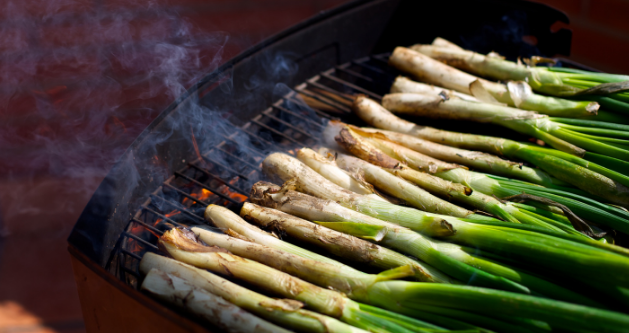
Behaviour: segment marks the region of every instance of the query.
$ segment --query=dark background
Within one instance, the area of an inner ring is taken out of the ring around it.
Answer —
[[[83,323],[66,246],[66,238],[91,195],[116,159],[151,120],[196,79],[260,40],[314,15],[318,12],[342,4],[344,0],[316,1],[254,0],[6,0],[0,3],[0,332],[83,332]],[[629,74],[629,0],[548,0],[543,2],[568,13],[573,31],[572,59],[600,70]]]

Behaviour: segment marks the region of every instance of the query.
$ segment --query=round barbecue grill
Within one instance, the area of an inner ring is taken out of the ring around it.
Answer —
[[[453,1],[446,20],[437,16],[421,15],[422,19],[417,21],[418,13],[439,13],[439,4],[379,0],[375,1],[356,1],[317,16],[263,42],[235,58],[201,80],[159,116],[133,144],[103,182],[82,214],[69,239],[79,292],[88,331],[106,331],[134,327],[134,331],[169,330],[204,330],[193,320],[184,319],[184,315],[163,306],[137,291],[141,280],[137,265],[146,251],[157,252],[157,239],[168,227],[204,224],[203,211],[208,204],[220,204],[237,212],[248,195],[252,184],[264,178],[260,171],[260,163],[269,152],[278,151],[292,154],[296,148],[316,146],[326,121],[334,117],[353,123],[360,123],[351,115],[350,105],[355,95],[361,93],[379,101],[399,72],[387,66],[388,52],[396,46],[430,41],[438,35],[482,52],[485,44],[465,45],[466,34],[481,34],[493,25],[499,27],[505,18],[523,20],[519,38],[496,38],[494,50],[508,55],[528,49],[545,56],[568,55],[571,34],[566,29],[551,33],[550,26],[557,21],[567,22],[566,16],[543,5],[521,1]],[[537,49],[531,49],[521,38],[530,35],[537,37]],[[480,6],[493,9],[472,18],[466,14]],[[448,129],[457,129],[447,122],[432,121],[425,124]],[[514,136],[505,130],[492,128],[492,132],[502,136]],[[475,125],[472,131],[485,132],[490,125]],[[138,306],[145,318],[139,319],[127,312],[139,313]]]

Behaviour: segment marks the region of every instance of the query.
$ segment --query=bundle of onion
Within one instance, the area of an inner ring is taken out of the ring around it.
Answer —
[[[622,272],[629,269],[629,257],[604,249],[546,234],[500,226],[466,222],[458,218],[427,213],[411,208],[399,206],[379,200],[369,200],[364,197],[341,188],[323,178],[314,171],[288,155],[276,153],[267,156],[263,163],[263,169],[268,174],[277,176],[290,182],[286,185],[321,198],[333,200],[346,207],[363,213],[416,231],[427,236],[439,238],[472,247],[529,265],[534,265],[538,270],[571,276],[576,271],[581,272],[575,278],[596,288],[626,288],[629,284],[629,278]],[[439,267],[439,263],[428,263],[447,273],[446,268]],[[427,239],[421,241],[431,247]]]
[[[451,94],[463,99],[480,101],[511,106],[521,109],[534,111],[551,116],[554,120],[567,124],[589,126],[608,123],[609,126],[623,128],[627,127],[618,124],[629,124],[629,116],[599,109],[600,105],[593,101],[575,101],[566,99],[535,94],[526,81],[510,81],[504,84],[488,81],[456,69],[431,58],[435,55],[433,46],[413,46],[413,49],[397,48],[389,59],[391,65],[423,81],[437,86],[433,87],[401,77],[395,80],[391,88],[391,92],[416,93],[439,89],[452,89]]]
[[[382,106],[393,112],[425,117],[467,120],[497,124],[534,137],[543,141],[557,149],[578,156],[582,156],[589,151],[622,161],[629,160],[629,126],[620,130],[616,130],[604,127],[583,127],[558,123],[547,116],[538,113],[490,103],[469,101],[463,100],[443,93],[437,94],[396,93],[383,96]]]
[[[484,185],[482,177],[473,177],[473,173],[464,168],[455,168],[447,170],[436,170],[429,174],[417,170],[426,170],[422,166],[426,164],[427,156],[385,140],[380,139],[359,129],[346,126],[336,137],[336,141],[348,151],[364,160],[364,161],[340,154],[337,163],[345,169],[358,170],[369,181],[376,181],[384,176],[376,176],[377,172],[382,174],[385,170],[425,189],[434,194],[449,198],[498,217],[505,221],[535,225],[552,230],[582,235],[565,221],[536,216],[530,212],[513,205],[509,205],[498,200],[485,191],[476,191],[480,185]],[[463,185],[468,186],[474,184],[476,188],[470,186],[474,191],[468,194],[447,190],[450,186]],[[475,182],[472,182],[472,178],[481,178]],[[396,181],[392,176],[389,182]]]
[[[524,168],[522,172],[518,171],[514,168],[504,165],[501,169],[504,175],[515,177],[546,186],[556,188],[557,181],[547,176],[549,174],[558,179],[620,206],[629,207],[629,188],[628,163],[615,161],[604,166],[570,154],[547,148],[520,143],[515,141],[501,138],[444,131],[433,128],[417,125],[413,123],[399,118],[376,102],[363,96],[357,96],[352,109],[359,117],[375,127],[420,138],[426,140],[456,147],[492,153],[514,159],[523,160],[543,169],[546,173]],[[615,229],[625,232],[629,232],[622,224],[611,221],[610,226]],[[618,215],[627,214],[623,210],[611,207],[612,214]],[[496,161],[482,154],[478,159],[489,162]],[[587,153],[586,157],[592,157],[591,153]],[[451,153],[458,154],[457,150]]]
[[[159,246],[176,260],[246,282],[287,298],[296,300],[298,305],[302,304],[316,312],[314,318],[326,320],[320,324],[329,324],[330,332],[362,332],[366,330],[377,333],[396,333],[425,332],[429,329],[444,330],[440,327],[393,312],[356,302],[337,291],[329,289],[327,287],[343,286],[343,282],[352,283],[352,287],[344,287],[344,290],[353,290],[351,297],[375,303],[368,290],[379,280],[364,284],[367,274],[359,272],[341,272],[334,265],[293,255],[257,244],[218,234],[206,233],[203,238],[211,242],[212,247],[199,243],[191,232],[180,229],[171,229],[160,237]],[[297,273],[326,288],[321,288],[304,280],[268,266],[264,263]],[[254,258],[260,262],[234,255],[216,244],[225,245],[245,256]],[[380,275],[380,281],[400,276],[394,273]],[[408,267],[404,266],[394,270],[398,272],[408,271]],[[228,211],[213,211],[218,214]]]
[[[494,79],[506,81],[526,81],[534,90],[551,95],[570,98],[585,99],[598,102],[602,107],[619,114],[629,114],[629,93],[627,93],[629,76],[623,75],[601,73],[565,68],[528,66],[524,64],[511,62],[495,54],[485,55],[457,48],[434,45],[416,45],[411,49],[425,54],[433,58],[472,73]]]
[[[446,312],[449,308],[466,311],[472,315],[502,318],[511,315],[520,316],[525,319],[517,322],[532,325],[531,321],[543,321],[552,327],[561,328],[569,328],[579,324],[581,328],[613,332],[622,331],[618,328],[629,323],[629,317],[619,313],[573,304],[536,297],[465,286],[452,286],[452,288],[433,288],[442,284],[400,281],[379,281],[367,287],[364,298],[372,304],[410,316],[425,313],[426,309],[443,308]],[[174,229],[160,237],[160,245],[172,256],[179,260],[186,261],[200,267],[231,276],[265,288],[281,295],[298,299],[319,312],[334,316],[354,325],[367,327],[374,332],[427,332],[438,328],[389,311],[368,306],[353,301],[334,291],[317,287],[307,282],[254,261],[249,260],[212,248],[204,246],[182,235],[181,231]],[[295,262],[284,256],[276,259],[284,264],[275,264],[285,267]],[[481,300],[487,305],[479,308],[471,299]],[[315,270],[316,262],[301,261]],[[308,278],[325,283],[320,277],[312,274]],[[513,323],[505,322],[502,327],[506,329],[514,327]],[[352,331],[350,326],[337,325],[345,331]],[[493,325],[500,320],[489,318],[488,324]],[[449,302],[443,302],[443,295],[448,295]],[[390,314],[388,320],[385,314]]]

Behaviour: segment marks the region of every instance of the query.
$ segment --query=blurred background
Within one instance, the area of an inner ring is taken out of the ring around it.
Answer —
[[[319,12],[343,4],[344,0],[46,0],[5,0],[0,3],[0,332],[84,332],[84,327],[66,244],[67,236],[94,191],[118,157],[147,125],[182,92],[198,79],[248,47]],[[629,74],[629,0],[547,0],[542,2],[563,11],[570,17],[573,36],[571,60],[605,71]]]

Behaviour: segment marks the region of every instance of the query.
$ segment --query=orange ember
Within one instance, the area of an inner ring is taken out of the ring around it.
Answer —
[[[169,218],[176,215],[181,213],[181,211],[177,210],[175,210],[171,212],[164,215],[165,216]]]
[[[190,196],[198,200],[195,201],[199,203],[204,203],[204,201],[208,199],[213,193],[210,191],[204,188],[202,188],[200,193],[191,193]],[[188,206],[188,207],[194,203],[194,200],[192,200],[188,198],[184,198],[182,202],[183,204]]]
[[[203,161],[200,151],[198,147],[197,141],[194,135],[193,130],[191,125],[191,137],[194,149],[197,156],[200,161]]]
[[[234,192],[231,191],[227,188],[229,187],[225,187],[223,191],[220,191],[224,194],[228,196],[232,199],[236,200],[239,202],[243,202],[248,199],[248,197],[244,195]]]

